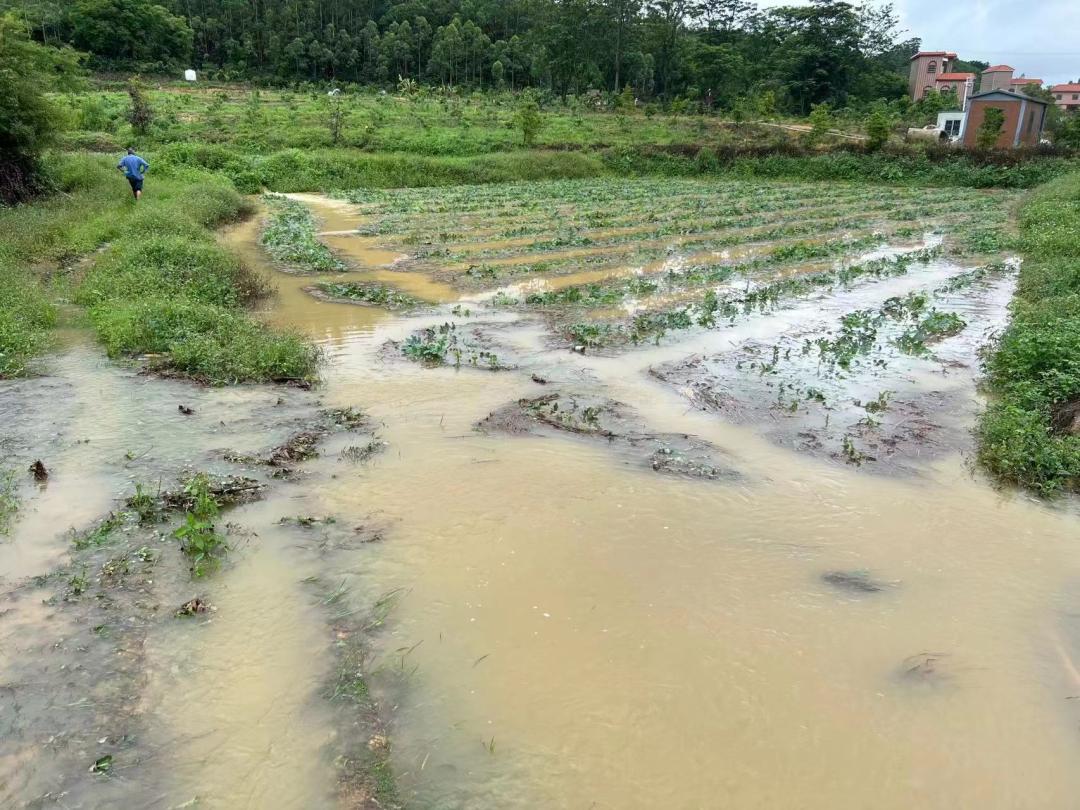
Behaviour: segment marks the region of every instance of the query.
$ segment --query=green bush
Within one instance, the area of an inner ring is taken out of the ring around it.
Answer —
[[[719,160],[715,152],[707,147],[702,147],[695,156],[694,161],[695,168],[699,173],[706,174],[715,172],[719,170],[720,166]]]
[[[1046,413],[1021,407],[1007,401],[991,405],[983,415],[977,431],[980,461],[999,479],[1048,495],[1053,495],[1065,487],[1074,487],[1080,470],[1080,438],[1056,435],[1052,430]]]

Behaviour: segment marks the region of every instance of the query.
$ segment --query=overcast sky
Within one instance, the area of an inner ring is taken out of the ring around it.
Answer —
[[[920,37],[925,50],[953,50],[963,59],[980,59],[995,64],[1008,64],[1016,69],[1016,76],[1023,74],[1053,84],[1080,79],[1080,0],[945,0],[897,0],[893,3],[903,26],[911,32],[904,37]],[[763,7],[803,4],[798,0],[758,0]]]

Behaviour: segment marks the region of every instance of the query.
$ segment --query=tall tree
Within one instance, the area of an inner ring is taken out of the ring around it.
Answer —
[[[67,49],[58,49],[41,45],[31,40],[23,22],[10,15],[0,15],[0,203],[11,204],[23,201],[44,188],[39,162],[40,152],[50,144],[60,121],[59,113],[46,95],[50,90],[74,88],[78,78],[78,62],[76,54]]]
[[[67,15],[66,22],[71,43],[77,48],[91,53],[99,60],[111,66],[137,67],[149,64],[175,65],[185,62],[191,54],[193,35],[185,20],[172,14],[164,7],[145,0],[76,0]]]

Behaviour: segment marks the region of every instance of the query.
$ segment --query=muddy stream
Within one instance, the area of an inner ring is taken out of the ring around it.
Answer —
[[[853,464],[814,448],[836,438],[825,416],[810,412],[792,422],[754,400],[776,397],[746,360],[787,338],[795,345],[826,320],[939,283],[957,270],[943,261],[904,276],[794,304],[730,327],[605,356],[553,348],[535,316],[486,307],[489,293],[467,293],[397,266],[401,256],[353,232],[361,222],[347,204],[298,194],[318,214],[326,243],[361,269],[340,276],[387,283],[433,304],[412,314],[317,300],[303,290],[314,278],[275,272],[258,246],[255,220],[232,229],[224,238],[251,263],[266,268],[278,290],[263,317],[308,334],[325,351],[324,383],[311,391],[251,387],[208,389],[115,366],[85,335],[72,334],[41,378],[0,384],[0,407],[10,428],[3,450],[22,467],[40,455],[51,468],[47,487],[26,487],[18,520],[0,553],[0,806],[306,808],[373,805],[335,785],[344,711],[321,691],[338,664],[326,610],[339,604],[388,606],[365,667],[384,714],[386,736],[361,743],[388,747],[402,804],[421,808],[1067,808],[1080,796],[1080,524],[1075,508],[997,491],[970,465],[970,427],[978,409],[976,348],[1003,320],[1013,280],[1006,277],[956,305],[974,327],[941,343],[935,363],[892,364],[877,378],[851,382],[849,393],[868,400],[882,387],[908,393],[894,414],[888,465]],[[362,408],[369,420],[363,439],[334,434],[301,473],[268,486],[266,497],[226,513],[235,530],[229,562],[202,585],[176,575],[153,593],[166,611],[205,591],[215,609],[197,620],[168,620],[115,661],[93,651],[89,630],[61,608],[62,582],[27,593],[21,584],[64,562],[72,533],[110,512],[135,486],[189,467],[230,472],[221,452],[258,453],[283,440],[319,408]],[[502,372],[417,365],[386,345],[449,319],[482,323],[516,367]],[[574,401],[617,402],[610,433],[561,430],[505,414]],[[671,442],[706,452],[712,474],[665,474]],[[105,747],[120,754],[137,745],[138,763],[105,776],[86,773]],[[138,733],[123,742],[91,733],[118,705]],[[724,381],[739,407],[703,395],[705,378]],[[370,437],[382,450],[356,464],[344,449]],[[89,674],[116,671],[117,695]],[[290,515],[319,518],[305,529],[279,522]],[[361,527],[374,527],[378,542],[353,542]],[[791,378],[813,372],[793,361]]]

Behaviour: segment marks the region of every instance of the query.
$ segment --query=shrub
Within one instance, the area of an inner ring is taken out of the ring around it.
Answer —
[[[126,87],[130,102],[130,107],[128,113],[128,121],[134,133],[144,136],[149,133],[154,119],[154,113],[141,81],[137,78],[131,78]]]
[[[522,134],[523,145],[528,148],[533,147],[540,130],[543,125],[543,121],[538,103],[530,96],[526,96],[521,103],[517,112],[517,122]]]
[[[808,119],[811,129],[806,135],[807,142],[811,145],[816,145],[825,139],[832,125],[831,109],[827,103],[814,105]]]
[[[992,108],[985,109],[985,115],[976,132],[976,145],[981,149],[990,149],[994,147],[1003,128],[1005,119],[1004,112],[1001,108]]]
[[[695,169],[700,173],[704,174],[716,172],[720,166],[718,158],[715,152],[711,149],[707,147],[702,147],[695,156],[694,161]]]
[[[873,151],[879,150],[887,143],[891,129],[891,123],[887,113],[882,107],[877,107],[871,113],[866,122],[866,130],[869,148]]]

